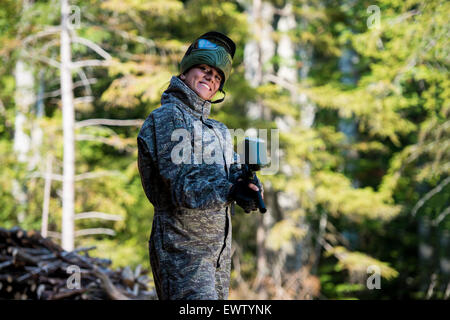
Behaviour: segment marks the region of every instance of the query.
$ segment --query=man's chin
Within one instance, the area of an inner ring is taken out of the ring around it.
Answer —
[[[204,100],[209,100],[213,97],[211,95],[211,97],[208,95],[201,94],[203,93],[199,91],[196,91],[197,95]]]

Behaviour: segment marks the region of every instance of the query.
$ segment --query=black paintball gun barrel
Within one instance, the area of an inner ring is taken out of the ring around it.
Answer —
[[[257,181],[256,172],[268,164],[266,152],[266,145],[264,141],[260,139],[256,138],[246,137],[241,146],[241,152],[240,156],[241,160],[242,176],[248,183],[252,183],[258,186],[259,190],[256,194],[256,199],[259,211],[264,214],[267,210],[264,201],[261,194],[261,186],[258,185]]]

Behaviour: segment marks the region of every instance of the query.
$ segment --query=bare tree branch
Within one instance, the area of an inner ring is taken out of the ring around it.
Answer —
[[[22,42],[23,45],[26,46],[31,42],[43,37],[47,37],[46,36],[58,33],[61,31],[61,27],[57,26],[50,26],[52,27],[48,27],[42,31],[39,32],[35,34],[30,35],[23,39]]]
[[[106,176],[120,175],[120,172],[118,171],[103,171],[99,172],[89,172],[81,174],[75,176],[75,181],[79,181],[87,179],[93,179]]]
[[[40,61],[58,69],[60,69],[60,62],[59,62],[56,60],[46,57],[42,55],[37,55],[31,54],[27,49],[23,49],[22,52],[24,56],[30,58],[34,60]]]
[[[103,49],[98,45],[92,41],[85,38],[80,37],[76,36],[72,36],[72,42],[74,42],[82,44],[88,47],[94,51],[106,60],[108,60],[112,58],[110,54]]]
[[[98,267],[94,265],[93,268],[93,274],[99,278],[102,282],[102,284],[105,290],[111,299],[116,300],[131,300],[130,298],[126,296],[117,289],[106,274],[101,271]]]
[[[432,296],[437,283],[437,275],[435,271],[431,276],[430,282],[426,295],[426,299],[430,300]]]
[[[137,35],[135,35],[126,31],[115,28],[109,27],[109,25],[107,24],[103,24],[103,29],[114,33],[122,37],[123,39],[132,41],[140,43],[148,47],[151,51],[151,53],[156,54],[156,46],[155,42],[151,39],[147,38]],[[93,15],[86,12],[85,14],[84,12],[84,17],[90,21],[96,24],[98,23],[98,17]],[[167,54],[164,49],[160,48],[159,49],[159,53],[164,56],[167,55]]]
[[[140,126],[143,124],[144,120],[140,119],[129,119],[125,120],[109,119],[87,119],[89,120],[85,120],[76,122],[75,127],[78,128],[88,126],[104,125],[111,126]]]
[[[48,231],[47,233],[48,237],[56,238],[57,239],[61,239],[61,234],[60,232]]]
[[[434,220],[433,220],[432,224],[436,226],[436,225],[440,224],[445,217],[450,214],[450,206],[446,208],[443,212],[439,214],[437,218]]]
[[[74,99],[74,104],[86,103],[90,103],[94,101],[95,98],[92,96],[85,96],[83,97],[79,97]]]
[[[127,143],[123,141],[123,139],[118,136],[116,136],[112,138],[100,137],[91,135],[83,134],[79,134],[77,135],[76,136],[76,140],[79,141],[91,141],[103,143],[117,148],[121,150],[125,150],[128,152],[132,152],[134,149],[128,146],[127,147]]]
[[[90,78],[84,80],[75,82],[73,86],[73,88],[75,88],[85,85],[87,84],[85,83],[94,84],[98,81],[97,80],[96,78]],[[43,96],[43,98],[57,97],[58,96],[61,94],[61,90],[59,89],[53,91],[45,93]]]
[[[52,40],[45,43],[41,48],[37,49],[39,53],[43,53],[45,52],[51,47],[55,45],[59,45],[60,43],[60,38],[56,38]]]
[[[450,183],[450,177],[448,177],[442,181],[438,186],[434,188],[430,191],[423,197],[418,201],[412,210],[412,215],[414,218],[417,212],[424,204],[427,201],[436,194],[440,192],[446,185]]]
[[[298,91],[298,87],[294,84],[280,77],[273,74],[268,74],[264,76],[264,79],[268,81],[271,81],[283,88],[284,88],[290,91],[291,92],[296,92]]]
[[[51,180],[62,181],[63,181],[63,176],[59,174],[49,173],[35,172],[33,172],[28,175],[27,174],[27,178],[31,178],[29,179],[36,178],[50,178]]]
[[[86,91],[87,91],[87,95],[92,96],[92,91],[90,85],[90,84],[86,75],[83,69],[81,69],[81,68],[77,70],[78,75],[79,75],[84,86]]]
[[[389,19],[387,22],[388,25],[391,26],[402,22],[407,19],[411,17],[423,13],[419,10],[411,10],[400,15],[396,16],[396,18]]]
[[[91,228],[89,229],[84,229],[75,231],[75,237],[85,236],[92,235],[107,234],[105,235],[115,236],[116,234],[114,230],[113,229],[103,228]]]
[[[91,212],[85,212],[76,214],[75,216],[75,220],[80,219],[93,219],[91,218],[97,219],[110,220],[115,221],[119,221],[123,220],[123,217],[119,215],[105,213],[103,212],[89,211]]]
[[[83,60],[71,63],[71,69],[73,69],[85,67],[90,67],[99,66],[103,67],[108,66],[111,64],[111,61],[107,60],[90,59],[88,60]]]
[[[121,36],[125,39],[130,40],[143,44],[152,49],[155,50],[156,46],[154,41],[150,39],[135,35],[129,33],[123,30],[112,30]]]
[[[106,176],[120,175],[120,171],[102,171],[100,172],[89,172],[81,174],[75,176],[75,181],[79,181],[87,179],[93,179]],[[26,177],[29,178],[45,178],[49,176],[52,179],[50,180],[63,181],[63,176],[59,174],[55,174],[51,173],[47,176],[47,173],[37,172],[32,172]]]

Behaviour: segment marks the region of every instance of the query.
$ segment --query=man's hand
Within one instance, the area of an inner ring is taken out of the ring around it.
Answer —
[[[251,189],[257,192],[259,191],[259,187],[252,183],[250,183],[249,182],[248,187]],[[261,194],[261,195],[264,200],[264,192],[262,189]],[[241,180],[243,179],[240,179],[237,181]]]
[[[256,211],[258,208],[254,192],[256,192],[260,189],[254,184],[250,183],[246,184],[243,179],[240,178],[232,187],[230,193],[230,197],[235,200],[238,205],[243,208],[246,213],[250,213],[252,211]]]

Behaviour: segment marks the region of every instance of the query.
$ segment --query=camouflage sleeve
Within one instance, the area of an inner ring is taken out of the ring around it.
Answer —
[[[168,193],[170,193],[171,201],[175,207],[179,207],[202,210],[211,209],[220,209],[232,202],[228,199],[229,193],[232,183],[227,179],[223,168],[223,164],[207,164],[203,163],[197,164],[194,163],[194,148],[190,148],[190,161],[178,163],[172,159],[172,151],[175,146],[179,145],[182,140],[178,139],[172,142],[172,134],[175,130],[180,129],[184,130],[192,135],[192,130],[186,126],[182,112],[173,106],[166,106],[159,111],[154,113],[153,118],[154,137],[144,135],[143,142],[147,144],[154,144],[155,148],[153,157],[160,177]]]
[[[155,159],[153,158],[154,152],[154,145],[150,139],[144,139],[139,135],[137,141],[138,148],[138,152],[137,163],[142,185],[146,195],[150,202],[154,204],[156,200],[154,192],[151,181],[152,181],[152,176],[155,171]],[[146,133],[147,137],[153,137],[154,135],[153,128],[146,123],[145,123],[141,131]]]
[[[234,152],[234,157],[233,162],[230,166],[230,181],[233,183],[235,183],[241,174],[241,171],[240,158],[238,153]]]

